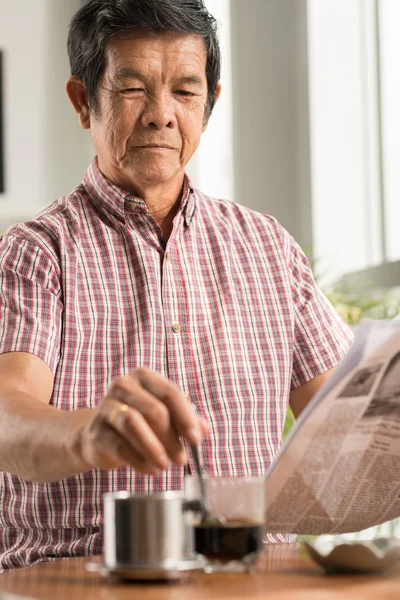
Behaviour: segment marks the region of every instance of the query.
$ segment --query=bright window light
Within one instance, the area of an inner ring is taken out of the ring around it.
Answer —
[[[382,140],[382,153],[385,226],[386,240],[386,254],[388,260],[400,260],[400,237],[399,233],[400,213],[400,71],[399,67],[400,45],[399,27],[400,23],[400,0],[379,0],[379,23],[381,90]]]

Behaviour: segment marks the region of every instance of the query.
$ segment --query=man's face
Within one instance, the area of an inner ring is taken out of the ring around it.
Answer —
[[[207,95],[206,64],[206,47],[201,37],[173,32],[168,32],[157,35],[144,30],[136,30],[111,38],[106,50],[107,68],[98,89],[98,111],[90,116],[90,129],[101,169],[106,176],[126,189],[162,184],[182,176],[185,166],[197,148],[203,129]]]

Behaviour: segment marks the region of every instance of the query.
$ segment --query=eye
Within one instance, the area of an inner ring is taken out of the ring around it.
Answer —
[[[192,92],[185,90],[177,90],[175,93],[182,96],[189,97],[193,97],[195,94]]]
[[[144,91],[143,88],[129,88],[122,90],[122,93],[128,94],[126,93],[133,93],[140,92]]]

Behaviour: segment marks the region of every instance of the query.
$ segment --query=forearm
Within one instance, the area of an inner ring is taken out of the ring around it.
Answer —
[[[21,392],[10,392],[0,395],[0,471],[10,472],[27,480],[50,481],[59,480],[77,473],[86,471],[89,467],[81,460],[78,446],[79,442],[79,432],[86,424],[93,415],[93,409],[84,409],[76,411],[62,411],[40,401],[28,394]]]

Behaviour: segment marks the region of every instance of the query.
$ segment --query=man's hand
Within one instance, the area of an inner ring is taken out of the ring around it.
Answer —
[[[27,480],[54,481],[97,467],[110,469],[127,463],[141,473],[154,474],[168,467],[171,462],[183,465],[186,461],[186,455],[178,436],[183,436],[190,442],[197,442],[208,433],[209,428],[206,422],[195,414],[189,401],[176,385],[154,372],[142,368],[114,381],[105,397],[96,409],[85,408],[73,411],[59,410],[50,404],[54,378],[49,366],[33,354],[12,352],[0,355],[0,470],[22,477]]]
[[[88,469],[96,467],[107,469],[115,468],[123,464],[129,464],[139,472],[154,475],[169,467],[172,462],[181,465],[187,462],[186,453],[178,436],[184,436],[190,443],[197,443],[209,432],[209,426],[204,419],[196,415],[186,396],[180,391],[178,387],[157,373],[145,368],[140,368],[127,375],[116,379],[89,421],[79,430],[73,444],[73,451]]]

